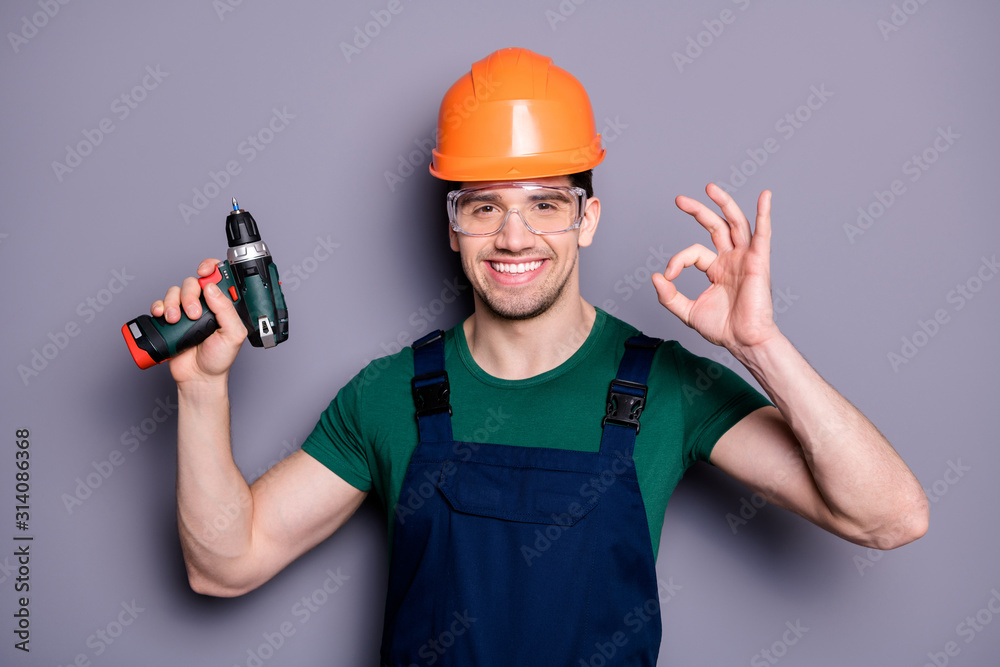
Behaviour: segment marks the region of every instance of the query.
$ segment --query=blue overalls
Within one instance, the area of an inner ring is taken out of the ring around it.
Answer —
[[[650,534],[632,457],[652,357],[660,340],[640,335],[629,339],[616,377],[611,384],[599,453],[479,443],[457,443],[453,440],[443,337],[439,330],[415,342],[413,390],[420,438],[405,474],[402,492],[431,484],[424,506],[409,515],[396,514],[381,657],[383,667],[411,667],[415,665],[596,667],[655,665],[661,636],[658,592]]]

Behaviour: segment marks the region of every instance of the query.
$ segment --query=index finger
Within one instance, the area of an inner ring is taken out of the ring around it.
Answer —
[[[674,200],[677,207],[692,216],[708,231],[717,250],[721,252],[733,249],[734,245],[732,229],[726,221],[699,201],[685,196],[681,195]]]

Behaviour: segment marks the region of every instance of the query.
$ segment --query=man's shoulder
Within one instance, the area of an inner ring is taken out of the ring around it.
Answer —
[[[634,336],[641,334],[654,338],[660,338],[662,342],[657,351],[657,358],[665,354],[670,357],[676,349],[686,351],[677,340],[669,339],[664,339],[660,333],[655,331],[644,331],[625,321],[597,308],[598,316],[603,319],[603,325],[604,329],[601,334],[604,339],[624,347],[624,342]]]

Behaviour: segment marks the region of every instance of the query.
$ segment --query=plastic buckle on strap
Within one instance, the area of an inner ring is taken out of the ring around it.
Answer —
[[[412,391],[417,418],[446,411],[451,415],[452,409],[449,403],[450,389],[447,373],[443,371],[418,375],[411,380]]]
[[[642,334],[626,339],[625,346],[628,347],[642,349],[655,349],[663,342],[662,339],[649,337]]]
[[[606,415],[602,421],[602,427],[608,422],[624,426],[633,426],[638,434],[640,429],[639,417],[645,405],[647,386],[642,384],[619,379],[615,379],[611,383],[609,390]],[[640,395],[619,390],[615,387],[626,388],[641,392]]]
[[[424,336],[413,343],[411,347],[416,348],[423,347],[443,338],[443,332],[440,330],[436,330]]]

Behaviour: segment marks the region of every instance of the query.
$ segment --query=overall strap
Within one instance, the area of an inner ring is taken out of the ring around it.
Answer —
[[[419,339],[412,344],[414,355],[414,376],[411,383],[420,442],[444,441],[449,442],[453,440],[451,421],[452,410],[449,403],[450,389],[445,366],[443,331],[436,330]]]
[[[639,417],[644,408],[647,389],[646,383],[654,355],[662,340],[639,334],[628,339],[625,343],[625,354],[620,364],[616,378],[610,384],[605,417],[602,421],[603,432],[600,450],[602,454],[631,457],[636,437],[639,431]]]

